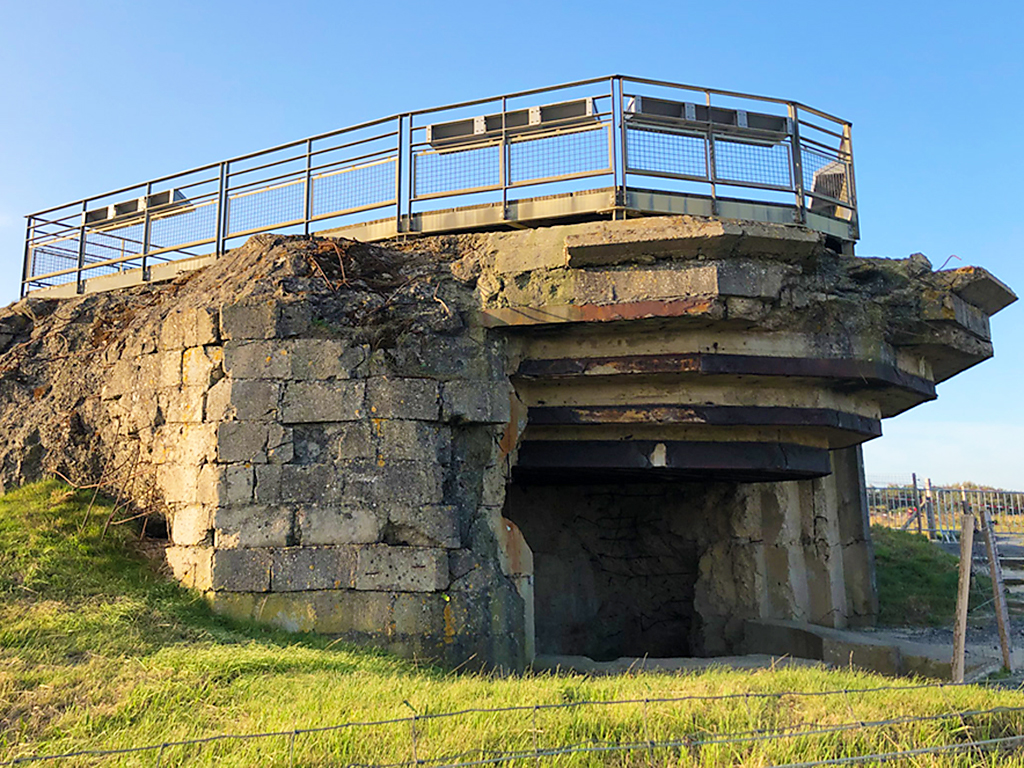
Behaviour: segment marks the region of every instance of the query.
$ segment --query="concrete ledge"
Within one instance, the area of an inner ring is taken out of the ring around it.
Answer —
[[[887,639],[874,637],[869,633],[834,629],[800,622],[776,620],[752,620],[745,623],[744,651],[753,654],[787,655],[799,658],[819,660],[834,666],[851,666],[889,676],[909,676],[928,677],[947,680],[951,679],[951,661],[952,649],[944,646],[902,641],[892,642]],[[965,680],[969,682],[980,680],[1001,668],[1001,661],[992,657],[967,653]]]

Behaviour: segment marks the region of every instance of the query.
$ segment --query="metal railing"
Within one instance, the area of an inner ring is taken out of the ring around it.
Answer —
[[[144,281],[155,264],[223,253],[232,240],[269,230],[303,233],[377,220],[388,235],[459,228],[447,214],[457,201],[460,210],[490,206],[496,222],[538,219],[522,203],[593,191],[593,179],[602,177],[611,202],[577,202],[563,209],[575,213],[625,215],[629,212],[699,212],[745,218],[753,201],[774,210],[774,220],[796,222],[853,240],[858,238],[850,123],[797,102],[625,76],[610,76],[390,116],[145,182],[28,215],[21,293],[74,282],[81,293],[88,278],[137,270]],[[645,205],[651,192],[691,201],[670,210]],[[433,212],[439,217],[425,223],[423,215]]]
[[[929,479],[919,486],[916,481],[906,485],[866,486],[866,493],[871,523],[926,534],[929,538],[950,542],[959,542],[961,518],[965,511],[979,514],[986,509],[997,532],[1024,533],[1024,492],[1015,491],[933,486]]]

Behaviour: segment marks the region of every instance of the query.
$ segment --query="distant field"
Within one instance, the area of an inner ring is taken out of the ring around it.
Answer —
[[[416,759],[425,766],[487,759],[518,750],[528,757],[504,765],[769,765],[953,744],[1024,734],[1024,695],[973,686],[856,692],[861,689],[914,684],[851,671],[808,668],[753,672],[713,671],[688,675],[638,674],[612,678],[542,675],[505,678],[448,672],[311,635],[291,635],[222,620],[210,614],[201,598],[154,574],[144,559],[132,554],[135,533],[121,525],[100,536],[109,506],[100,499],[85,518],[91,494],[46,481],[0,496],[0,763],[20,757],[85,749],[121,749],[226,733],[244,734],[314,728],[353,721],[405,719],[384,725],[185,746],[111,757],[80,757],[42,765],[136,765],[297,766],[402,763]],[[915,758],[912,765],[1024,765],[1017,753],[959,753]],[[410,721],[406,718],[467,709],[512,706],[525,709]],[[564,745],[595,750],[551,757],[533,756]],[[1003,708],[980,716],[957,713]],[[610,749],[625,743],[640,747],[625,751]],[[890,567],[880,556],[880,575]]]

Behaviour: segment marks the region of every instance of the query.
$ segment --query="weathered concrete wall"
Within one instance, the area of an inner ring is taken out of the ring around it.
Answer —
[[[205,593],[218,610],[299,630],[312,629],[453,665],[464,663],[520,667],[539,651],[722,654],[737,649],[747,619],[787,619],[835,627],[872,623],[877,612],[857,444],[879,433],[878,421],[934,396],[934,383],[992,355],[987,318],[1013,296],[985,272],[933,273],[923,258],[889,262],[835,255],[807,230],[668,217],[641,222],[600,222],[519,232],[436,237],[378,247],[324,239],[259,236],[211,266],[174,282],[61,301],[24,300],[0,313],[0,480],[12,484],[57,471],[78,482],[97,482],[169,523],[168,566],[180,581]]]
[[[24,301],[5,322],[30,334],[7,358],[19,358],[5,378],[5,480],[19,482],[55,469],[78,481],[102,479],[168,521],[170,539],[165,558],[176,579],[208,594],[217,611],[256,618],[296,631],[317,630],[355,641],[381,644],[404,655],[520,667],[525,661],[524,605],[516,575],[497,552],[509,536],[500,514],[507,463],[499,445],[510,418],[511,389],[504,371],[502,344],[459,321],[460,286],[450,278],[438,285],[436,263],[410,263],[382,302],[376,289],[352,281],[341,303],[317,281],[307,242],[261,238],[218,266],[219,279],[279,261],[283,274],[255,294],[236,285],[206,285],[94,296],[61,304]],[[345,318],[376,302],[387,314],[367,312],[358,325]],[[359,267],[359,250],[347,255],[349,280]],[[422,290],[427,283],[426,302],[406,292]],[[75,347],[72,358],[49,353]],[[64,433],[64,422],[80,425],[73,434]],[[372,260],[381,249],[367,249],[361,255]],[[80,434],[79,451],[65,449]],[[124,327],[112,327],[119,313]]]

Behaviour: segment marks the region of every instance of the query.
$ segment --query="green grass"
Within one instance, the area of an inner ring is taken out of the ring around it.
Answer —
[[[871,532],[874,545],[880,610],[879,623],[886,625],[923,625],[938,626],[950,624],[954,617],[958,584],[958,558],[942,550],[924,536],[880,526],[872,526]],[[970,607],[980,605],[992,597],[991,579],[976,574],[971,580]]]
[[[474,714],[417,723],[417,757],[423,761],[462,753],[471,759],[491,750],[528,750],[572,743],[660,741],[766,729],[803,729],[893,717],[1024,705],[1021,694],[973,687],[807,697],[786,695],[757,698],[759,692],[848,690],[905,683],[855,671],[802,668],[740,672],[718,668],[704,673],[679,675],[641,673],[609,678],[545,675],[510,677],[452,673],[369,650],[347,647],[317,635],[293,635],[226,621],[210,614],[201,598],[155,574],[144,559],[133,554],[134,533],[121,525],[100,536],[110,506],[100,501],[85,520],[90,495],[47,481],[0,496],[0,762],[22,756],[85,749],[116,749],[226,733],[252,733],[392,718],[465,709],[528,705],[524,711]],[[1008,711],[990,716],[850,730],[841,733],[715,745],[564,756],[547,762],[577,765],[695,765],[764,765],[949,743],[1023,732],[1024,713]],[[398,762],[411,758],[410,722],[297,736],[293,749],[295,766]],[[287,737],[166,748],[159,765],[289,766]],[[54,765],[156,765],[157,754],[149,752],[110,758],[75,758]],[[1020,757],[965,756],[923,760],[928,765],[1024,765]],[[533,710],[531,705],[668,697],[697,697],[677,703],[635,703]],[[725,702],[706,698],[721,694],[742,694]]]

